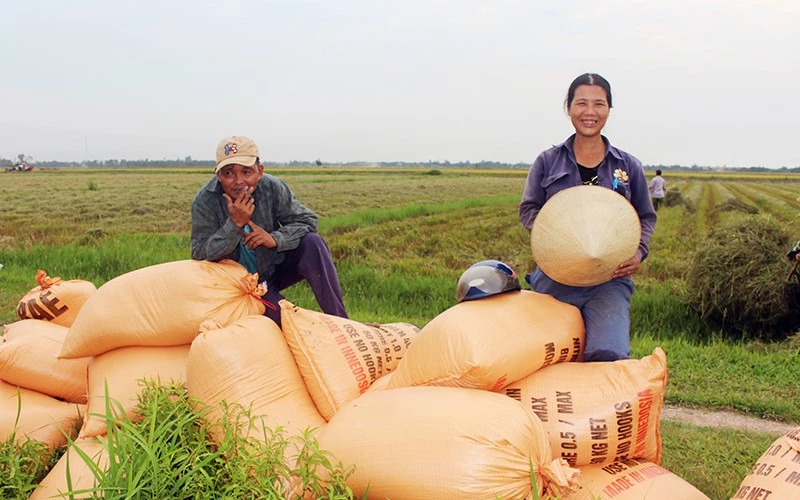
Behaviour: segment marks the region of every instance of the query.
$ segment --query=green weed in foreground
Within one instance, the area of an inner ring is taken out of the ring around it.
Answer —
[[[0,498],[25,500],[30,496],[38,483],[45,477],[48,471],[54,464],[56,460],[55,454],[49,450],[44,443],[33,440],[28,440],[15,444],[16,433],[12,433],[5,441],[0,441]]]
[[[17,433],[13,430],[4,441],[0,441],[0,498],[25,500],[30,496],[38,483],[43,479],[56,460],[56,454],[43,443],[35,440],[21,440],[17,442]],[[19,416],[19,401],[17,415]]]
[[[225,431],[219,443],[214,443],[206,429],[206,423],[183,387],[178,385],[160,386],[152,382],[146,382],[138,408],[143,418],[138,422],[132,422],[126,417],[114,418],[111,404],[107,406],[108,435],[100,441],[106,446],[109,459],[108,469],[104,471],[94,466],[96,484],[93,488],[70,491],[66,495],[90,494],[94,498],[180,499],[219,498],[254,499],[285,498],[284,489],[290,484],[293,492],[291,498],[301,498],[305,495],[334,500],[353,498],[345,480],[352,470],[331,461],[326,453],[320,449],[311,429],[300,436],[289,436],[281,429],[270,429],[258,424],[261,420],[242,408],[225,407],[225,416],[220,424]],[[246,436],[251,426],[257,426],[259,439]],[[284,458],[287,453],[298,457],[294,466],[289,465]],[[80,456],[92,468],[92,459],[77,449]]]

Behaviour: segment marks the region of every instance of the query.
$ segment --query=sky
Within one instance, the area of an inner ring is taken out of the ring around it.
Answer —
[[[27,0],[0,5],[0,158],[13,159],[22,153],[40,162],[121,159],[213,159],[217,142],[228,135],[246,135],[258,142],[263,162],[314,161],[332,162],[429,161],[531,163],[541,151],[566,139],[574,131],[562,105],[570,82],[581,73],[596,72],[610,81],[614,105],[604,133],[614,145],[634,155],[646,165],[799,167],[800,159],[800,3],[796,0],[550,0],[335,0],[239,0],[211,1]]]

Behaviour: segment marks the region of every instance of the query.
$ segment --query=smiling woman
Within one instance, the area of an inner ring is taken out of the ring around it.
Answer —
[[[594,281],[591,286],[576,286],[572,283],[559,282],[538,268],[525,278],[535,291],[551,295],[580,309],[586,325],[585,361],[611,361],[630,358],[630,302],[634,289],[631,276],[636,273],[649,252],[649,242],[655,226],[656,216],[649,195],[646,178],[640,161],[633,156],[612,146],[601,133],[608,119],[612,102],[610,83],[600,75],[585,72],[570,84],[565,101],[565,108],[575,130],[574,134],[561,144],[553,147],[540,154],[529,171],[519,209],[519,215],[523,226],[530,230],[546,202],[559,192],[580,185],[594,185],[610,189],[624,197],[635,209],[641,229],[641,237],[634,253],[611,265],[616,266],[601,283]],[[576,211],[576,203],[563,209]],[[602,204],[598,204],[597,210],[608,209]],[[591,226],[595,220],[587,220],[587,225]],[[584,217],[594,218],[589,211]],[[546,256],[538,255],[540,261]]]

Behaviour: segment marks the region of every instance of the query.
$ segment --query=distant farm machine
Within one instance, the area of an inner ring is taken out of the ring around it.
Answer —
[[[18,161],[14,165],[5,168],[5,172],[29,172],[33,171],[34,167],[31,163],[31,157],[26,157],[23,153],[18,156]]]

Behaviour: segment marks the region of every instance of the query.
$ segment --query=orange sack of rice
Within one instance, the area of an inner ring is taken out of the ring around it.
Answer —
[[[69,491],[80,491],[90,489],[96,486],[97,482],[92,467],[87,460],[99,468],[98,474],[108,469],[108,454],[105,445],[94,439],[80,439],[70,443],[66,452],[58,461],[39,484],[28,500],[38,500],[56,498],[92,498],[92,493],[77,494],[73,497],[61,495]],[[102,493],[97,492],[95,498],[102,497]],[[69,472],[69,483],[66,477]]]
[[[63,281],[58,277],[50,278],[44,270],[38,270],[35,278],[38,286],[32,289],[20,299],[16,310],[17,316],[20,320],[33,319],[49,321],[59,325],[68,327],[72,324],[83,305],[96,290],[95,284],[82,280],[75,280]]]
[[[66,358],[94,356],[119,347],[132,346],[158,346],[189,345],[198,332],[199,326],[207,318],[226,325],[239,318],[254,314],[263,314],[265,309],[260,297],[264,292],[256,274],[249,274],[243,266],[230,260],[215,262],[183,260],[146,267],[117,277],[102,285],[85,303],[67,335],[60,356]]]
[[[498,391],[513,381],[519,380],[539,369],[552,364],[580,360],[585,337],[584,323],[579,310],[548,295],[525,290],[510,292],[457,304],[437,316],[423,327],[419,335],[393,374],[387,389],[420,385],[450,386]]]
[[[605,464],[580,467],[579,489],[560,498],[564,500],[686,500],[708,500],[707,496],[695,487],[670,471],[658,465],[642,459],[626,459]]]
[[[577,471],[560,459],[553,460],[546,433],[537,418],[515,401],[500,394],[479,390],[444,387],[410,387],[369,392],[344,406],[321,431],[318,438],[320,448],[329,452],[346,466],[355,465],[355,472],[345,480],[356,498],[363,498],[368,490],[369,498],[389,498],[393,500],[454,499],[458,500],[503,498],[512,499],[531,499],[537,493],[561,494],[575,486]],[[533,492],[532,476],[539,491]]]
[[[280,304],[283,332],[308,389],[322,416],[328,421],[340,407],[364,393],[375,380],[395,370],[421,330],[409,323],[394,323],[372,326],[298,307],[283,299]]]
[[[92,358],[88,366],[88,384],[89,396],[86,417],[79,433],[79,438],[89,438],[107,434],[108,424],[106,417],[106,389],[112,417],[135,420],[139,418],[136,408],[143,388],[143,380],[155,381],[162,384],[174,382],[184,382],[186,378],[186,366],[190,345],[180,346],[152,347],[135,346],[119,348]]]
[[[20,443],[30,440],[35,440],[45,443],[51,450],[66,444],[67,436],[75,436],[85,410],[85,406],[61,401],[41,393],[13,385],[0,381],[0,441],[6,441],[13,433],[15,442]]]
[[[503,392],[519,401],[537,415],[550,436],[550,442],[555,454],[567,460],[572,467],[606,463],[627,458],[642,458],[658,464],[661,458],[660,416],[667,379],[666,355],[661,348],[656,348],[652,354],[639,360],[631,359],[612,362],[565,363],[544,368],[506,387]]]
[[[298,435],[310,427],[320,427],[325,424],[310,397],[280,329],[273,321],[263,316],[250,316],[223,327],[211,321],[201,324],[201,332],[192,343],[187,362],[187,386],[190,397],[197,399],[210,408],[205,418],[212,424],[208,432],[219,442],[225,430],[218,427],[224,414],[221,404],[236,405],[249,410],[254,417],[264,417],[258,421],[273,429],[281,425],[291,435]],[[257,427],[249,431],[253,437],[264,436]]]
[[[732,498],[736,500],[741,499],[795,499],[800,498],[800,426],[776,439],[754,464]]]
[[[87,403],[87,366],[91,358],[61,359],[57,358],[69,328],[47,321],[29,319],[15,322],[4,326],[4,342],[0,343],[0,380],[45,394],[68,402],[79,403]]]

